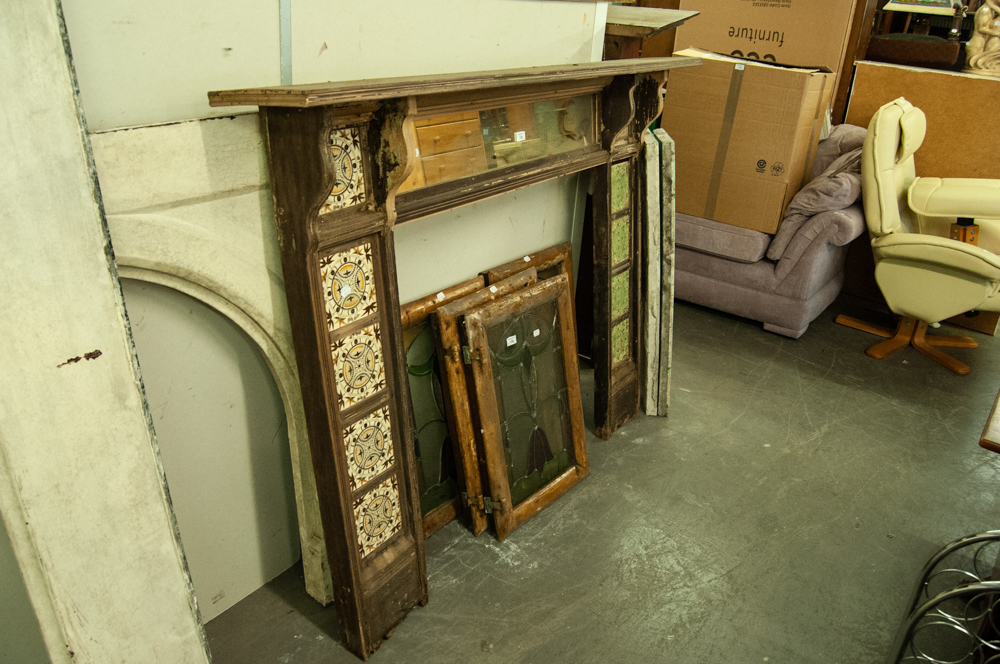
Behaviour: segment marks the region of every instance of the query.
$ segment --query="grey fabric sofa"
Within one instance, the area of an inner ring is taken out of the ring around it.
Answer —
[[[676,219],[675,293],[677,298],[762,322],[766,330],[798,339],[811,323],[839,295],[844,279],[843,270],[849,243],[867,230],[860,201],[860,149],[864,139],[865,129],[848,125],[836,126],[828,139],[820,143],[813,170],[814,178],[791,200],[776,236],[678,213]]]

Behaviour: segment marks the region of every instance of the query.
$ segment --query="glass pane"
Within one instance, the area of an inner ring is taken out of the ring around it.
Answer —
[[[573,465],[572,432],[561,343],[561,334],[557,302],[553,301],[538,306],[516,316],[487,328],[492,368],[504,450],[513,505],[518,505]]]
[[[404,343],[409,386],[416,426],[416,456],[421,471],[418,477],[421,497],[421,511],[423,515],[458,496],[458,487],[454,453],[444,412],[442,390],[435,344],[431,328],[427,322],[404,330]]]
[[[418,162],[413,171],[400,188],[400,192],[449,181],[554,155],[596,144],[595,99],[591,94],[572,98],[511,105],[482,111],[455,113],[417,120],[414,124],[419,146]]]
[[[629,281],[630,271],[626,269],[625,271],[612,277],[611,284],[611,318],[616,319],[627,312],[629,304]]]

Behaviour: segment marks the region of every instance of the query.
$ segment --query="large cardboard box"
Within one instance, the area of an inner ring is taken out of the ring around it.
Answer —
[[[691,47],[742,57],[802,67],[826,68],[837,74],[841,68],[847,46],[856,0],[689,0],[681,0],[680,9],[699,11],[701,15],[676,29],[675,50]]]
[[[676,142],[676,205],[679,212],[768,233],[776,233],[786,205],[809,178],[826,111],[833,91],[833,74],[811,69],[778,67],[689,49],[678,54],[704,58],[702,66],[672,70],[667,87],[661,124]]]

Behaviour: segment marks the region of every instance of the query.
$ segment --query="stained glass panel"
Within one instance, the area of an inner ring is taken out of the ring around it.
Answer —
[[[557,302],[550,301],[504,321],[486,327],[499,416],[502,442],[506,459],[512,502],[515,507],[557,477],[573,464],[571,419],[569,410],[560,325]]]
[[[421,471],[418,475],[421,499],[421,511],[423,515],[448,502],[458,495],[458,488],[455,458],[445,413],[441,380],[435,342],[430,324],[425,323],[404,329],[404,346],[406,354],[406,366],[416,430],[416,455]]]

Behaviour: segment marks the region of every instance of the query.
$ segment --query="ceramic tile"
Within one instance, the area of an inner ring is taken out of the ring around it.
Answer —
[[[628,259],[630,254],[629,239],[630,241],[630,217],[627,215],[612,221],[611,255],[612,261],[612,265],[616,265]]]
[[[348,470],[351,478],[352,490],[358,489],[393,465],[394,457],[391,425],[388,407],[384,407],[344,429],[344,437],[345,449],[348,461]]]
[[[323,285],[327,324],[329,331],[333,331],[377,311],[377,304],[371,243],[364,243],[348,250],[320,258],[320,273]]]
[[[617,364],[628,359],[630,342],[629,333],[629,319],[625,319],[612,328],[611,339],[612,363]]]
[[[611,318],[616,319],[627,312],[629,304],[629,286],[630,270],[626,270],[621,273],[612,277],[611,284]]]
[[[621,162],[611,166],[611,209],[613,213],[623,210],[628,206],[629,200],[629,167],[628,162]]]
[[[385,368],[378,324],[374,324],[333,343],[331,348],[336,372],[336,378],[339,406],[345,408],[365,400],[380,391],[385,385]]]
[[[331,193],[320,210],[320,215],[366,202],[366,195],[361,146],[359,130],[356,126],[332,130],[330,138],[329,147],[334,165],[335,183]]]
[[[354,512],[359,548],[362,557],[367,556],[401,530],[401,519],[398,488],[396,477],[391,477],[382,482],[355,502]]]

